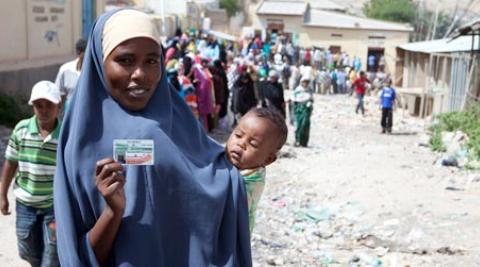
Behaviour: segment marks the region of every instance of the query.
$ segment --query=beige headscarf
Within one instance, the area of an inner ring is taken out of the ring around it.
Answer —
[[[133,38],[144,37],[152,39],[160,45],[161,44],[159,28],[154,19],[149,15],[139,11],[130,9],[126,9],[118,12],[111,16],[105,24],[103,32],[102,44],[103,48],[103,62],[111,52],[120,44],[125,41]]]

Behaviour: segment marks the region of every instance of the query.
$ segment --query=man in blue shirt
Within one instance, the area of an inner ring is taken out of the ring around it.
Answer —
[[[390,133],[392,132],[393,120],[393,106],[396,98],[396,94],[395,90],[391,87],[391,82],[390,80],[385,82],[381,92],[380,93],[380,101],[382,108],[382,117],[381,119],[382,133]]]
[[[372,72],[374,72],[375,71],[376,59],[375,55],[372,54],[368,56],[367,61],[367,71]]]

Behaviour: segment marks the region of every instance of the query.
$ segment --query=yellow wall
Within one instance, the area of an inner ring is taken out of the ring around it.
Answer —
[[[313,44],[327,49],[331,46],[340,46],[342,50],[349,54],[351,59],[354,56],[360,57],[362,62],[362,68],[366,69],[368,49],[371,48],[383,48],[384,50],[386,62],[386,71],[393,74],[395,70],[395,63],[397,58],[396,51],[396,47],[400,45],[408,42],[409,32],[385,31],[362,30],[346,29],[339,29],[316,27],[303,27],[305,33],[309,35],[310,39]],[[369,36],[384,36],[386,39],[370,39]],[[332,37],[332,34],[341,34],[343,37]]]
[[[69,59],[74,57],[75,52],[74,47],[75,41],[81,37],[82,21],[82,13],[81,1],[65,0],[17,0],[13,1],[2,1],[0,4],[0,31],[4,38],[0,38],[0,71],[7,71],[38,67],[61,63]]]
[[[252,17],[254,27],[258,29],[266,29],[268,19],[275,19],[283,21],[285,28],[285,32],[304,34],[308,36],[312,45],[323,47],[327,49],[331,46],[340,46],[342,50],[348,53],[350,57],[357,56],[361,58],[362,62],[362,67],[366,70],[368,48],[384,48],[386,63],[386,71],[394,74],[395,68],[395,63],[397,58],[396,51],[396,47],[400,45],[408,42],[409,32],[389,31],[383,31],[358,29],[340,29],[321,27],[305,26],[303,23],[303,16],[276,16],[270,15],[266,16],[262,15],[257,15]],[[370,39],[369,36],[384,36],[386,39]],[[341,34],[343,37],[332,37],[332,33]]]

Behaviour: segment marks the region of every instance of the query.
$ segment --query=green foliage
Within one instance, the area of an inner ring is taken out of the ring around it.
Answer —
[[[238,0],[220,0],[220,8],[225,8],[229,17],[233,16],[240,10],[238,2]]]
[[[467,145],[469,150],[471,151],[471,155],[476,159],[480,159],[480,105],[477,104],[470,107],[464,111],[459,112],[455,112],[443,114],[438,117],[440,123],[432,128],[433,134],[430,144],[433,150],[438,151],[442,151],[443,145],[441,139],[441,131],[449,131],[451,132],[459,130],[467,134],[469,138],[469,141]]]
[[[371,0],[365,4],[363,10],[366,16],[372,18],[391,21],[395,22],[408,23],[413,23],[415,19],[416,15],[416,7],[413,0]]]
[[[30,117],[28,113],[20,107],[13,97],[2,93],[0,93],[0,124],[7,125],[5,126],[13,127],[21,120]]]
[[[433,130],[432,139],[431,137],[430,143],[430,147],[431,147],[433,151],[440,152],[445,152],[446,150],[446,149],[442,141],[442,132],[440,127],[435,127],[431,130]]]

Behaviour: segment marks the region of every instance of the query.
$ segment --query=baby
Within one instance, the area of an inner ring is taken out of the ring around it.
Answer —
[[[255,223],[255,214],[256,208],[264,188],[266,171],[265,167],[276,160],[278,152],[286,142],[288,131],[284,118],[278,111],[267,108],[254,108],[245,114],[241,119],[226,143],[226,153],[229,161],[240,170],[245,182],[247,192],[249,216],[250,231],[252,231]]]

